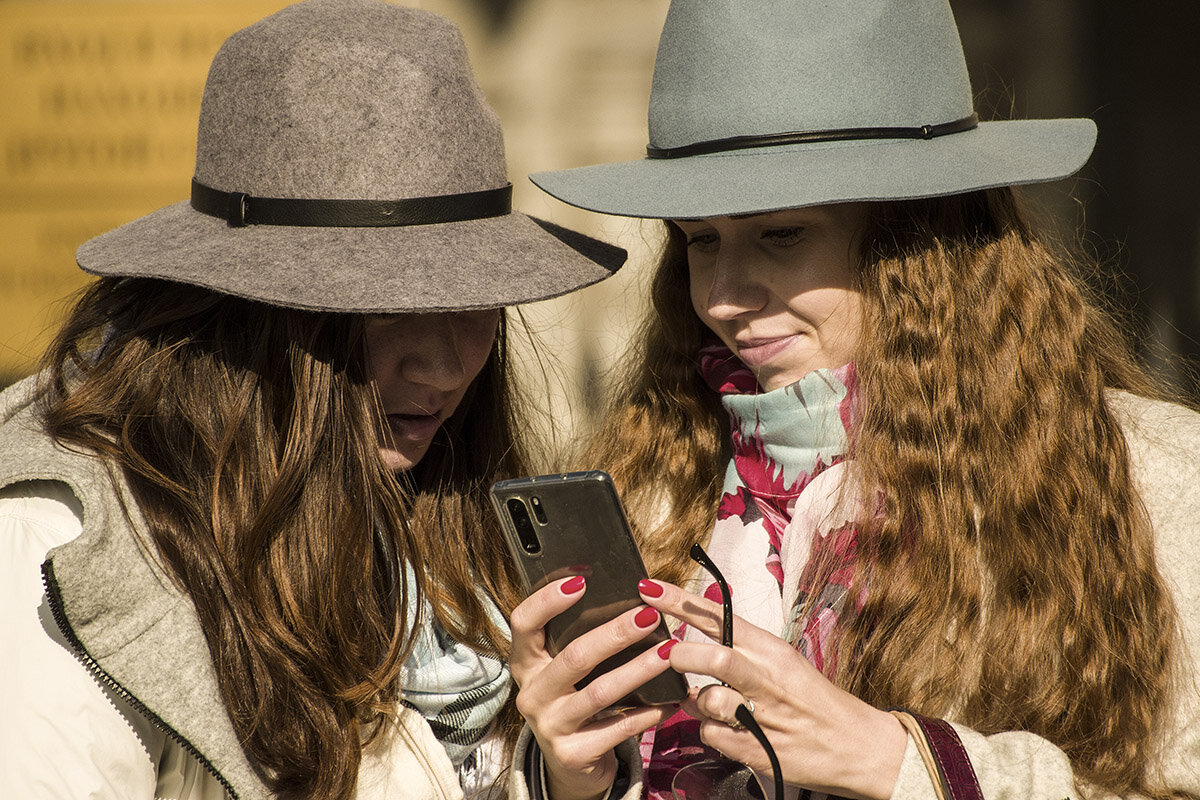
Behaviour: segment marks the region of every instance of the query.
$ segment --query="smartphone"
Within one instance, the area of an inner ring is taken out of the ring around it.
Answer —
[[[491,487],[492,502],[503,528],[511,555],[523,580],[527,595],[558,579],[582,574],[588,583],[585,594],[576,604],[546,623],[547,648],[553,656],[580,635],[642,604],[636,584],[648,576],[611,477],[606,472],[594,470],[522,478],[498,482]],[[618,708],[683,702],[689,689],[683,675],[668,669],[613,705]],[[671,638],[661,616],[658,626],[643,639],[602,662],[577,685],[577,689],[646,650],[651,644]]]

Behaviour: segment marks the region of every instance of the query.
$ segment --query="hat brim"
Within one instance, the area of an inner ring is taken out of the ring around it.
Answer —
[[[1066,177],[1082,167],[1094,147],[1097,126],[1089,119],[988,121],[971,130],[929,139],[874,139],[754,148],[679,158],[652,158],[534,174],[530,179],[549,194],[572,205],[597,212],[643,218],[696,219],[840,202],[897,200],[948,195],[994,187],[1043,182]]]
[[[77,248],[77,264],[88,273],[105,276],[147,277],[186,283],[279,306],[318,311],[361,313],[396,313],[497,308],[555,297],[606,278],[626,261],[624,249],[516,212],[497,217],[431,225],[362,228],[255,225],[231,228],[226,221],[195,211],[187,201],[166,207],[92,239]]]

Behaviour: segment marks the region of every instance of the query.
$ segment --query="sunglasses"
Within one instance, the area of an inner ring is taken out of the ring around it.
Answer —
[[[693,544],[689,553],[690,557],[711,574],[719,588],[722,600],[722,618],[721,641],[723,647],[733,648],[733,615],[731,593],[725,578],[704,550],[699,544]],[[735,718],[740,725],[751,732],[763,748],[769,760],[773,777],[774,800],[784,800],[784,787],[778,758],[765,733],[755,719],[750,708],[744,703],[738,705],[735,711]]]

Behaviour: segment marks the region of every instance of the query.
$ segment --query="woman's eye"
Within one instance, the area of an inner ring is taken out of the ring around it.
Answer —
[[[803,238],[804,228],[799,226],[787,226],[789,227],[772,228],[764,230],[761,235],[762,239],[779,246],[787,246],[796,244]]]
[[[689,249],[694,247],[702,251],[707,251],[716,247],[719,242],[719,237],[717,233],[713,231],[702,231],[687,236],[686,243]]]

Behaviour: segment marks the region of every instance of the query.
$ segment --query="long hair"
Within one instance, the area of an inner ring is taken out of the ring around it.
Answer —
[[[692,308],[689,294],[685,239],[679,229],[668,223],[666,242],[650,287],[650,308],[634,337],[624,368],[611,376],[611,402],[599,425],[575,457],[580,466],[606,469],[618,485],[649,574],[680,585],[692,577],[695,565],[686,556],[692,544],[706,539],[715,521],[725,465],[730,453],[728,420],[718,398],[697,373],[697,359],[705,329]]]
[[[1156,398],[1156,387],[1137,363],[1126,340],[1070,270],[1035,237],[1009,188],[944,198],[872,204],[856,276],[866,312],[856,360],[861,418],[850,435],[858,492],[880,501],[860,522],[854,597],[865,592],[865,607],[839,633],[837,683],[877,707],[904,706],[934,716],[951,716],[984,733],[1023,729],[1043,736],[1065,751],[1081,779],[1116,792],[1154,792],[1147,764],[1149,745],[1168,704],[1177,627],[1175,610],[1155,564],[1151,529],[1131,480],[1126,441],[1105,397],[1113,389]],[[729,422],[694,372],[702,325],[690,307],[683,238],[671,227],[653,287],[654,312],[617,404],[596,439],[588,460],[610,467],[630,501],[651,570],[668,580],[691,575],[685,555],[691,542],[706,538],[715,518]]]
[[[504,326],[485,367],[420,464],[410,474],[394,475],[380,457],[380,411],[368,371],[361,317],[278,308],[182,284],[152,280],[104,278],[83,293],[46,356],[50,384],[43,405],[48,430],[57,441],[95,453],[122,470],[148,526],[149,545],[194,604],[212,656],[224,703],[247,752],[273,791],[285,798],[352,796],[363,746],[374,738],[398,698],[400,670],[412,643],[405,615],[425,596],[445,629],[462,643],[504,656],[509,645],[485,612],[476,588],[480,585],[508,609],[519,591],[485,495],[492,479],[526,471],[505,373]],[[415,565],[415,586],[398,579],[398,563]]]

